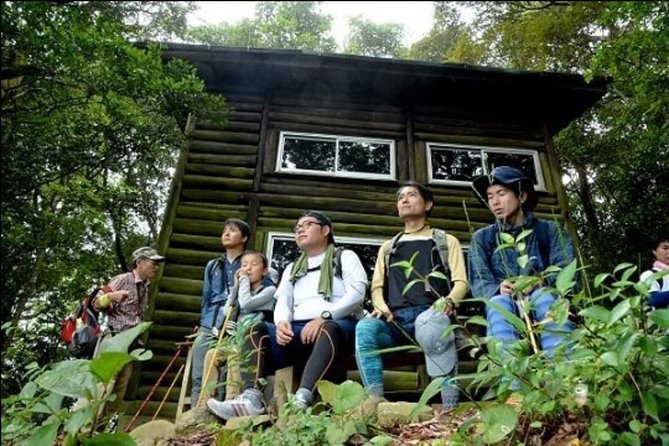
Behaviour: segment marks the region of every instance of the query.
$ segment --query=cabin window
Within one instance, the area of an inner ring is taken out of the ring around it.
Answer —
[[[275,233],[271,232],[269,235],[269,242],[266,251],[266,255],[270,261],[270,265],[282,274],[287,265],[299,258],[300,252],[294,240],[294,235],[289,233]],[[342,237],[335,236],[336,246],[341,246],[352,250],[357,253],[367,273],[370,284],[372,277],[379,248],[384,240],[362,238]]]
[[[545,185],[541,171],[538,152],[533,150],[509,148],[427,143],[429,183],[440,184],[469,185],[476,177],[490,172],[497,166],[508,165],[518,168],[534,181],[535,188],[539,190],[545,190]]]
[[[282,172],[343,177],[378,179],[395,179],[395,145],[393,140],[387,140],[329,135],[281,132],[276,170]]]

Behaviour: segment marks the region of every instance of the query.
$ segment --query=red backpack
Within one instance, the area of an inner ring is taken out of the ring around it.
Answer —
[[[67,316],[65,320],[61,323],[61,329],[60,338],[66,345],[71,354],[76,358],[92,358],[100,335],[100,325],[97,318],[96,313],[92,305],[92,301],[100,290],[106,293],[111,292],[111,288],[107,286],[95,288],[87,297],[83,299],[75,312]]]

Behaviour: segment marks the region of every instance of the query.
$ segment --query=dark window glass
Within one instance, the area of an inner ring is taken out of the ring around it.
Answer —
[[[501,152],[494,152],[486,151],[486,155],[488,172],[490,172],[496,167],[505,165],[514,167],[522,171],[526,175],[532,179],[534,184],[538,185],[536,170],[535,172],[534,158],[532,154],[524,154]]]
[[[296,260],[299,256],[300,252],[293,238],[284,238],[274,237],[272,240],[272,256],[270,260],[270,265],[278,271],[281,277],[286,266],[290,263]]]
[[[272,257],[269,264],[278,271],[282,275],[284,270],[289,264],[297,259],[301,253],[292,238],[274,237],[272,240]],[[380,245],[370,244],[360,244],[347,242],[345,243],[337,243],[337,245],[354,251],[359,257],[367,274],[370,284],[373,275],[376,259]]]
[[[476,177],[483,174],[481,156],[481,152],[477,150],[449,149],[440,149],[432,148],[431,152],[432,170],[432,179],[437,180],[462,181],[471,181]]]
[[[290,169],[312,170],[328,172],[334,172],[335,168],[335,157],[336,147],[335,140],[318,138],[304,137],[297,138],[288,136],[284,140],[282,160],[282,167]]]
[[[391,162],[390,145],[381,143],[370,143],[358,141],[340,141],[339,146],[339,162],[338,171],[383,174],[390,174],[391,170],[390,164]]]

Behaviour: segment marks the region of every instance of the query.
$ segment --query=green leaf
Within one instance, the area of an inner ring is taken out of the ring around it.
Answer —
[[[368,442],[373,446],[386,446],[391,444],[395,441],[392,437],[385,435],[378,435],[374,437]]]
[[[517,243],[529,236],[533,231],[532,229],[526,229],[522,231],[521,232],[516,238],[516,241]]]
[[[517,262],[520,267],[521,268],[525,268],[529,261],[529,256],[526,254],[517,258]]]
[[[575,283],[573,280],[575,276],[577,265],[577,260],[575,259],[567,265],[558,275],[556,281],[555,286],[562,295],[566,294],[567,292]]]
[[[331,406],[333,406],[336,396],[336,391],[337,385],[329,381],[325,380],[319,380],[317,383],[317,387],[320,395],[323,401]]]
[[[56,439],[60,425],[59,421],[44,425],[40,427],[26,440],[21,444],[27,446],[51,446],[55,444]]]
[[[530,427],[533,428],[540,428],[544,425],[543,424],[542,422],[537,420],[530,423]]]
[[[631,331],[621,336],[616,345],[616,350],[622,362],[627,361],[627,358],[636,342],[636,340],[640,337],[640,333],[636,331]]]
[[[88,395],[95,394],[96,390],[96,382],[94,376],[90,371],[89,366],[90,360],[75,360],[71,361],[64,361],[55,365],[53,369],[46,372],[39,376],[35,381],[36,384],[45,389],[58,394],[74,398],[86,397]]]
[[[105,338],[101,343],[100,348],[100,354],[107,352],[116,352],[127,353],[130,346],[138,336],[145,332],[152,324],[152,322],[142,322],[131,329],[122,332],[110,337]]]
[[[481,439],[487,444],[497,443],[501,441],[514,431],[519,417],[513,408],[505,405],[499,405],[486,408],[481,411],[481,422],[477,427],[477,431],[482,431]]]
[[[601,287],[602,284],[606,278],[610,275],[607,273],[601,273],[597,275],[594,280],[594,286],[597,287]]]
[[[604,363],[610,366],[615,368],[619,368],[621,363],[620,359],[616,351],[608,351],[601,355],[600,358]]]
[[[335,423],[330,423],[326,430],[326,439],[330,445],[341,445],[345,443],[351,436],[357,432],[355,421],[351,420],[347,420],[343,425],[339,425]]]
[[[477,315],[469,317],[465,322],[465,325],[472,324],[478,325],[486,327],[488,326],[488,324],[485,318],[481,316]]]
[[[499,235],[502,240],[505,244],[513,244],[514,242],[514,237],[510,234],[509,233],[501,232]]]
[[[81,428],[93,420],[95,409],[95,405],[89,404],[71,413],[70,416],[65,425],[65,431],[74,436],[79,432]]]
[[[659,423],[660,421],[658,414],[658,409],[657,402],[654,395],[649,391],[643,391],[641,395],[642,397],[642,405],[644,412],[650,416]]]
[[[509,311],[505,308],[497,303],[489,302],[488,305],[503,316],[507,322],[513,325],[515,329],[522,333],[527,333],[527,328],[524,321],[514,314]]]
[[[595,407],[601,412],[605,411],[608,407],[610,402],[610,398],[607,395],[603,394],[599,394],[595,399]]]
[[[642,423],[637,419],[632,419],[629,423],[630,430],[635,433],[637,433],[641,432],[641,431],[645,425]]]
[[[640,446],[641,442],[639,436],[633,433],[629,432],[623,432],[618,438],[618,440],[622,442],[623,444],[631,446]]]
[[[407,283],[407,284],[402,291],[402,295],[404,296],[415,284],[421,282],[421,280],[419,279],[414,279]]]
[[[424,409],[431,398],[441,392],[442,385],[447,378],[448,377],[439,377],[431,379],[432,380],[425,389],[422,394],[417,404],[410,413],[409,418],[412,421],[416,421],[420,413]]]
[[[29,381],[21,390],[19,394],[19,398],[33,398],[35,395],[38,389],[38,387],[33,381]]]
[[[637,269],[637,267],[636,266],[632,266],[624,271],[621,277],[621,281],[623,282],[627,282],[629,278]]]
[[[628,268],[634,266],[633,264],[626,262],[625,262],[616,266],[613,271],[614,274],[623,269]]]
[[[32,409],[33,413],[53,414],[57,412],[61,409],[62,403],[64,396],[61,394],[51,392],[48,396],[36,404]]]
[[[610,318],[610,311],[603,307],[598,305],[593,305],[595,306],[588,307],[582,310],[578,314],[584,317],[594,319],[603,322],[608,322]]]
[[[447,281],[448,279],[444,274],[439,271],[433,271],[429,273],[427,277],[440,279],[441,280],[445,280]]]
[[[90,371],[101,380],[105,385],[127,364],[135,360],[135,357],[127,353],[117,352],[108,352],[103,353],[98,357],[90,362]]]
[[[516,248],[519,253],[524,253],[526,249],[526,244],[523,242],[519,242],[521,243],[517,243]]]
[[[630,308],[630,303],[629,299],[625,299],[616,305],[611,311],[607,325],[609,327],[613,325],[617,321],[623,317],[629,312]]]
[[[338,385],[335,391],[335,397],[332,405],[334,414],[344,414],[346,413],[362,402],[365,396],[365,391],[362,385],[354,381],[348,380]]]
[[[91,438],[87,438],[82,441],[82,446],[137,446],[137,444],[133,438],[129,434],[125,433],[100,433]]]
[[[654,323],[660,328],[665,329],[669,329],[669,309],[660,309],[652,311],[648,315],[649,319]]]

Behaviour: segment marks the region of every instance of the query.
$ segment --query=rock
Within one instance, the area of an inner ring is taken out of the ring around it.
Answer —
[[[210,423],[219,421],[217,417],[210,412],[206,407],[197,407],[182,413],[176,421],[176,426],[175,426],[177,434],[181,435],[185,433],[190,429],[200,424]]]
[[[138,446],[154,446],[159,443],[164,444],[166,439],[175,436],[175,425],[165,420],[156,420],[144,424],[134,429],[130,434]]]
[[[412,422],[409,416],[414,408],[418,405],[417,403],[401,402],[393,402],[391,403],[382,403],[378,405],[377,411],[378,423],[381,428],[388,428],[400,424],[408,424]],[[418,415],[418,421],[425,421],[433,418],[433,412],[430,406],[425,406]]]

